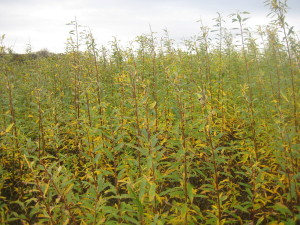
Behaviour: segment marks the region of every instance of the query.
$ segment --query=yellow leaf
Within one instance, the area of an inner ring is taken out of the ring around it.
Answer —
[[[50,181],[49,181],[45,189],[44,193],[44,197],[45,197],[48,191],[50,185]]]
[[[151,103],[149,107],[150,109],[154,109],[154,108],[156,105],[156,101],[152,103]]]
[[[289,102],[288,98],[281,92],[281,96],[283,97],[286,102]]]
[[[70,184],[66,190],[65,189],[64,193],[66,196],[70,191],[74,185],[75,184]]]
[[[69,218],[67,218],[63,225],[65,225],[69,224]]]
[[[7,127],[5,131],[6,133],[10,132],[10,131],[14,125],[14,123],[11,124]]]

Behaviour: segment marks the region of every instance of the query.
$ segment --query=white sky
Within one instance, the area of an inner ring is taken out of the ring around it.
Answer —
[[[66,24],[73,20],[76,16],[79,24],[90,27],[98,45],[106,45],[109,41],[113,40],[113,36],[125,43],[134,40],[137,35],[145,34],[149,34],[149,23],[153,31],[157,32],[157,36],[161,36],[163,29],[167,28],[171,37],[179,42],[184,38],[188,38],[199,33],[199,28],[200,24],[195,22],[201,18],[204,24],[211,27],[215,22],[211,19],[217,16],[217,12],[221,12],[228,22],[228,27],[232,27],[231,20],[227,18],[228,15],[237,11],[249,11],[251,17],[248,23],[250,26],[267,24],[269,20],[265,16],[270,12],[269,8],[264,6],[264,0],[0,0],[0,35],[4,34],[6,35],[4,43],[6,47],[11,47],[15,52],[24,53],[27,43],[31,43],[32,50],[35,51],[45,48],[53,52],[64,52],[70,29]],[[289,24],[295,26],[298,31],[300,18],[300,0],[289,0],[288,3],[290,9],[287,17]]]

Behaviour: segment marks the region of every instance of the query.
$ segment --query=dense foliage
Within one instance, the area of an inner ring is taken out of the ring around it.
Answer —
[[[268,27],[262,27],[255,33],[260,39],[254,39],[254,33],[246,29],[247,13],[236,13],[230,16],[238,28],[233,35],[224,27],[223,17],[219,13],[213,30],[201,25],[200,35],[185,42],[183,48],[175,48],[167,32],[159,41],[152,31],[147,35],[139,36],[128,48],[121,48],[117,40],[112,41],[110,48],[98,48],[90,32],[81,30],[76,21],[70,22],[71,30],[65,54],[51,54],[44,57],[25,57],[18,61],[10,54],[0,55],[0,90],[0,141],[0,224],[293,224],[300,218],[299,85],[299,43],[294,32],[285,21],[286,4],[270,5],[275,19]],[[84,44],[86,51],[79,50]]]

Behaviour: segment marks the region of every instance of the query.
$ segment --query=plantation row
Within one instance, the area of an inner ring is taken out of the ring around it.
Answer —
[[[98,48],[90,32],[81,31],[76,21],[71,22],[72,29],[65,54],[51,55],[17,61],[9,54],[4,54],[0,59],[1,68],[0,77],[0,133],[0,166],[0,224],[280,224],[293,224],[300,218],[299,85],[299,43],[287,24],[278,17],[277,24],[259,30],[262,46],[245,27],[246,13],[233,14],[233,22],[237,25],[239,34],[236,38],[224,27],[221,15],[217,17],[213,41],[208,27],[202,26],[196,39],[187,40],[183,49],[175,48],[167,32],[160,41],[153,34],[139,36],[128,48],[121,48],[117,40],[112,41],[110,48]],[[80,51],[84,44],[86,51]],[[275,10],[274,15],[281,15]]]

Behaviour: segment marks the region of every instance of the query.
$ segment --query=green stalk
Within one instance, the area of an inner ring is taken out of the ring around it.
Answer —
[[[180,114],[180,126],[181,132],[182,146],[184,151],[183,162],[184,169],[183,180],[183,187],[185,204],[188,204],[188,192],[187,188],[188,180],[187,161],[187,148],[185,128],[186,124],[185,114],[185,110],[184,105],[180,96],[177,96],[178,108],[179,106]],[[188,211],[185,215],[184,222],[185,225],[188,224],[187,215],[188,217]]]
[[[12,85],[9,76],[7,68],[5,72],[6,78],[7,86],[9,98],[9,107],[10,119],[10,123],[13,124],[13,141],[14,145],[12,151],[12,159],[13,163],[12,168],[12,177],[13,181],[15,179],[16,167],[16,159],[17,161],[16,154],[16,149],[19,149],[19,144],[17,130],[16,118],[15,113],[15,109],[13,101],[13,94]]]
[[[45,139],[45,135],[43,121],[43,111],[41,106],[40,91],[41,90],[36,91],[38,92],[37,101],[38,99],[38,108],[39,128],[39,159],[43,156],[45,155],[45,146],[46,142]],[[42,146],[42,148],[40,149],[40,146]],[[40,150],[41,150],[43,151],[41,152]]]
[[[154,101],[156,102],[154,109],[155,109],[155,131],[158,132],[158,125],[159,127],[158,120],[158,102],[157,91],[158,87],[157,83],[156,66],[156,55],[154,39],[153,33],[151,27],[150,25],[150,27],[151,40],[150,44],[152,60],[152,88]]]
[[[212,116],[210,115],[208,115],[206,119],[206,125],[205,129],[207,140],[209,144],[211,151],[214,171],[214,184],[217,200],[217,206],[218,212],[217,216],[218,220],[218,224],[221,224],[222,216],[221,206],[220,197],[219,178],[218,174],[217,161],[215,146],[214,146],[210,128],[212,124],[211,123],[212,118],[208,118]]]

